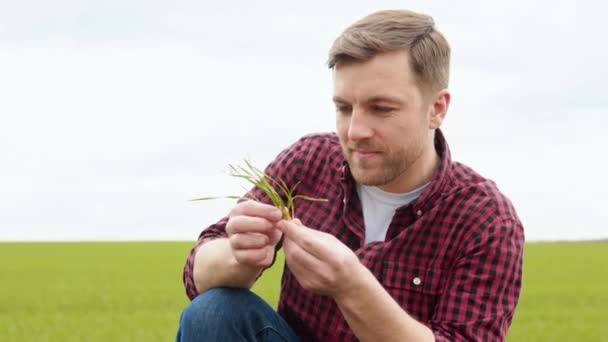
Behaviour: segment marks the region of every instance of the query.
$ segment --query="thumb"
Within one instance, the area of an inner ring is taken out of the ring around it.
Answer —
[[[281,230],[277,229],[273,229],[268,235],[269,239],[269,244],[273,246],[277,246],[276,245],[282,237],[283,233]]]
[[[303,225],[301,221],[297,218],[294,218],[292,221],[298,225],[302,226]]]
[[[295,229],[300,226],[295,222],[297,221],[294,220],[282,220],[277,226],[280,231],[287,237],[291,237],[294,233],[294,229]]]

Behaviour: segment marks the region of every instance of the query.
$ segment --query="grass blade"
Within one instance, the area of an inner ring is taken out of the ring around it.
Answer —
[[[229,175],[246,181],[263,192],[268,197],[272,204],[282,212],[284,218],[290,220],[295,216],[295,199],[301,199],[311,201],[328,201],[324,199],[315,198],[303,195],[294,195],[297,188],[300,183],[299,181],[290,189],[286,182],[281,179],[275,179],[268,175],[263,170],[256,168],[249,160],[244,159],[245,166],[228,164],[229,170]],[[202,197],[191,200],[196,201],[209,200],[221,198],[242,199],[249,197],[253,198],[253,200],[260,201],[251,191],[246,190],[245,196]]]

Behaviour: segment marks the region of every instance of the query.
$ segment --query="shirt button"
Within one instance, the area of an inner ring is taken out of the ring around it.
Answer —
[[[414,277],[412,281],[413,283],[413,284],[417,286],[421,284],[421,279],[419,277],[415,277],[415,279]]]
[[[422,215],[422,211],[420,210],[419,209],[416,213],[417,216],[421,216]]]

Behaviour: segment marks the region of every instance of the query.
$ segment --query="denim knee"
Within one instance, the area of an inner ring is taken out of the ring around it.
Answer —
[[[298,337],[288,324],[262,299],[252,292],[246,289],[222,288],[213,288],[196,297],[187,308],[183,311],[177,336],[175,341],[219,341],[223,342],[232,341],[299,341]]]
[[[220,330],[228,331],[233,330],[241,330],[244,325],[256,324],[260,317],[256,314],[262,307],[267,305],[262,299],[250,291],[245,289],[223,288],[213,288],[197,296],[183,312],[180,324],[182,330],[187,330],[191,332],[197,331],[196,335],[205,336],[211,334],[215,331]]]

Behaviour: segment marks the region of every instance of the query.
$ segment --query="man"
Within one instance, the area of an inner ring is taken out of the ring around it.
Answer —
[[[300,182],[297,193],[329,200],[325,202],[298,201],[294,220],[287,222],[257,189],[253,193],[264,202],[242,201],[233,208],[229,215],[202,232],[188,259],[184,272],[187,294],[193,301],[182,315],[178,340],[341,341],[496,341],[504,339],[519,297],[524,237],[522,226],[510,202],[493,183],[466,166],[452,161],[447,144],[439,128],[449,107],[448,77],[450,49],[444,37],[434,28],[433,18],[408,11],[383,11],[369,15],[351,26],[336,39],[329,53],[329,66],[333,71],[337,134],[313,134],[304,137],[281,153],[266,169],[268,175],[285,181],[290,187]],[[248,289],[265,269],[273,263],[276,252],[282,246],[286,259],[278,314]]]

